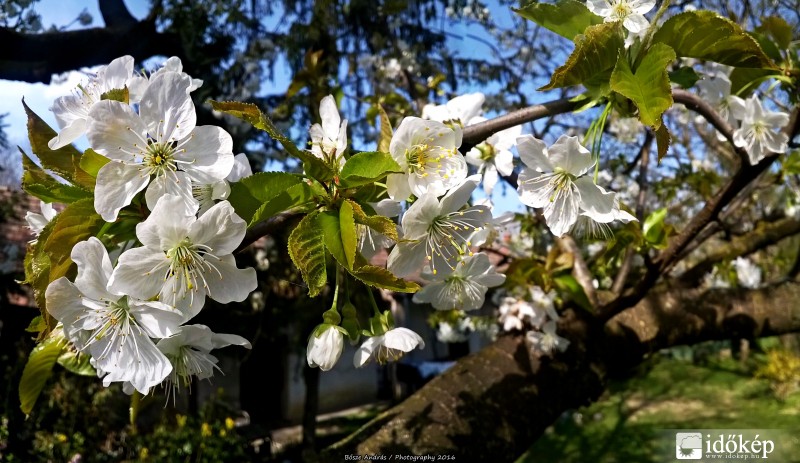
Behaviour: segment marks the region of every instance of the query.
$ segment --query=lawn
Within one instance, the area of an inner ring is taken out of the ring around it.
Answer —
[[[722,429],[771,429],[770,436],[775,435],[776,449],[769,457],[771,461],[785,462],[800,461],[800,393],[794,392],[781,401],[775,396],[768,380],[754,377],[753,371],[765,362],[764,354],[752,354],[746,365],[727,356],[712,355],[700,363],[687,358],[678,358],[680,351],[672,351],[654,357],[647,362],[629,379],[612,383],[603,398],[594,404],[563,415],[516,463],[535,462],[668,462],[675,461],[675,430]]]

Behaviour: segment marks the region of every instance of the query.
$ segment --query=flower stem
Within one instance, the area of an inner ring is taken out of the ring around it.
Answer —
[[[129,415],[131,430],[131,435],[136,435],[138,431],[136,422],[140,406],[141,399],[141,395],[138,391],[134,390],[131,399],[131,404],[129,410]]]

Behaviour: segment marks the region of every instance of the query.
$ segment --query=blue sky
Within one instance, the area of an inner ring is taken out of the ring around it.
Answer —
[[[21,102],[23,97],[30,108],[53,127],[58,127],[49,108],[57,97],[71,93],[86,77],[84,70],[67,73],[49,85],[0,80],[0,114],[8,114],[3,121],[7,124],[6,133],[12,146],[19,146],[30,153],[30,148],[26,133],[26,120]],[[40,0],[36,5],[36,10],[42,17],[44,28],[54,25],[60,27],[73,23],[70,29],[81,28],[79,24],[73,22],[84,8],[92,16],[93,22],[88,27],[98,27],[104,25],[99,11],[97,0]],[[479,26],[472,24],[457,24],[448,30],[452,35],[448,39],[448,47],[462,57],[475,58],[486,58],[493,57],[493,52],[487,45],[467,36],[471,35],[488,38]],[[517,199],[516,192],[511,189],[505,189],[498,186],[493,197],[498,212],[509,210],[521,211],[524,209]],[[133,15],[138,18],[144,18],[149,11],[149,2],[145,0],[126,0],[126,4]],[[274,87],[288,86],[290,76],[287,68],[283,71],[276,69],[276,81],[269,84]],[[513,13],[508,8],[492,8],[492,14],[496,20],[507,23]],[[84,138],[75,143],[80,148],[88,147]],[[482,89],[465,87],[461,89],[464,93]],[[498,89],[483,89],[489,91]]]

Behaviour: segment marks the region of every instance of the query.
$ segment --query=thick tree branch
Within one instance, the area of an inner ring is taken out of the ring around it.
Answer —
[[[603,326],[588,318],[581,318],[582,312],[567,311],[559,328],[559,334],[571,340],[568,350],[552,357],[532,354],[523,336],[504,336],[488,347],[459,361],[454,367],[432,381],[404,402],[387,411],[346,439],[328,449],[326,457],[337,462],[346,454],[403,454],[407,455],[438,454],[454,455],[457,461],[513,461],[565,411],[595,401],[600,395],[608,378],[641,362],[645,355],[666,347],[715,339],[728,339],[732,336],[757,337],[800,331],[800,306],[794,303],[800,296],[800,283],[786,282],[775,287],[751,291],[731,290],[702,291],[661,288]]]
[[[102,28],[92,28],[73,31],[50,32],[31,34],[18,32],[9,28],[0,28],[0,79],[49,83],[53,74],[61,73],[89,66],[107,63],[120,56],[130,55],[140,62],[154,55],[173,55],[185,58],[179,37],[174,34],[157,32],[154,14],[142,21],[135,21],[123,4],[118,0],[100,1],[102,14],[108,25]]]
[[[800,220],[792,218],[785,218],[775,222],[767,223],[759,223],[755,230],[745,235],[736,237],[730,242],[711,252],[700,262],[682,274],[680,280],[685,283],[690,284],[696,283],[706,274],[711,271],[716,263],[747,255],[788,237],[800,233]]]

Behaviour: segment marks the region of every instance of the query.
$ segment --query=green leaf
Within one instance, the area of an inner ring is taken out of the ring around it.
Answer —
[[[282,172],[259,172],[247,177],[241,179],[240,183],[247,188],[251,196],[262,203],[266,203],[290,187],[298,184],[303,181],[301,177],[293,174]]]
[[[97,153],[90,148],[85,151],[81,157],[79,167],[93,177],[96,178],[100,169],[101,168],[110,161],[110,159]]]
[[[397,228],[396,224],[390,219],[386,217],[378,215],[368,216],[360,205],[352,200],[347,200],[353,211],[354,219],[356,223],[367,226],[393,240],[394,241],[398,241]]]
[[[299,149],[292,141],[277,129],[271,119],[254,104],[238,102],[221,102],[209,100],[213,109],[236,117],[249,123],[258,129],[264,131],[273,139],[280,142],[289,153],[303,162],[306,173],[321,182],[330,181],[334,176],[334,171],[321,160],[308,151]]]
[[[621,25],[617,22],[609,22],[588,27],[583,35],[578,35],[575,39],[576,46],[565,64],[556,69],[551,78],[550,82],[538,90],[546,90],[582,84],[594,88],[603,86],[603,82],[607,82],[607,77],[617,62],[617,59],[624,47],[624,42]]]
[[[399,292],[414,293],[420,289],[419,285],[413,282],[407,281],[397,277],[393,274],[384,268],[366,264],[360,266],[356,269],[350,272],[352,276],[359,280],[365,284],[373,287],[386,289]]]
[[[578,35],[583,33],[587,27],[603,23],[603,18],[594,14],[586,7],[584,3],[576,0],[556,0],[555,4],[542,3],[534,1],[519,9],[511,9],[517,14],[545,28],[550,30],[563,37],[572,40]]]
[[[751,36],[739,25],[711,11],[689,11],[670,17],[653,35],[652,44],[663,43],[671,47],[679,57],[688,57],[717,62],[735,67],[762,68],[773,68],[774,64],[763,51],[755,39]]]
[[[650,245],[658,249],[664,249],[667,245],[667,238],[671,227],[666,226],[664,223],[667,213],[667,208],[662,208],[651,213],[645,220],[643,226],[643,237]]]
[[[125,87],[118,89],[113,89],[106,92],[101,95],[101,100],[109,100],[121,102],[125,104],[129,104],[129,90],[126,85]]]
[[[30,354],[23,371],[19,386],[19,391],[20,407],[23,413],[29,415],[33,409],[34,405],[51,374],[54,365],[61,354],[66,344],[63,336],[50,336],[34,347]]]
[[[259,206],[249,221],[249,226],[253,226],[257,223],[270,218],[279,213],[286,212],[290,210],[298,212],[309,212],[316,207],[317,196],[310,185],[304,182],[302,182],[288,188],[266,203]]]
[[[262,202],[254,198],[251,194],[247,186],[240,182],[234,182],[230,184],[231,191],[228,199],[235,211],[242,219],[251,224],[252,224],[252,219],[257,210],[263,206]]]
[[[731,86],[731,94],[745,98],[756,89],[765,81],[782,75],[782,71],[775,69],[743,68],[734,68],[730,74]]]
[[[24,191],[48,203],[56,202],[68,204],[81,199],[87,198],[91,198],[92,194],[84,189],[60,182],[50,175],[37,165],[20,149],[22,157],[23,165],[22,187]]]
[[[54,150],[49,149],[48,142],[58,134],[28,107],[23,100],[23,105],[28,118],[27,124],[29,140],[33,152],[41,162],[43,168],[54,172],[76,186],[82,187],[90,191],[94,190],[95,179],[79,167],[81,152],[71,145]]]
[[[378,144],[378,151],[383,152],[389,152],[390,144],[393,134],[391,123],[387,113],[379,103],[377,106],[380,116],[380,136]]]
[[[77,201],[69,205],[51,221],[52,227],[50,232],[46,238],[42,251],[48,255],[50,260],[50,273],[48,283],[62,276],[66,275],[72,263],[70,255],[75,244],[97,234],[105,223],[94,209],[93,198]]]
[[[317,217],[317,222],[323,233],[325,246],[328,251],[341,266],[349,270],[352,270],[352,262],[355,257],[355,247],[349,261],[348,251],[345,247],[343,240],[343,231],[341,228],[340,214],[336,211],[323,211]]]
[[[57,362],[67,370],[75,374],[85,376],[96,377],[97,375],[95,368],[90,363],[90,356],[83,353],[78,352],[73,349],[65,348],[58,358]]]
[[[594,312],[594,308],[589,300],[582,287],[572,275],[566,274],[552,278],[552,281],[555,287],[562,293],[568,296],[568,298],[576,303],[582,308],[590,312]]]
[[[325,260],[325,237],[322,228],[317,219],[321,215],[317,210],[304,217],[292,231],[288,240],[288,249],[290,257],[301,273],[303,279],[308,287],[309,296],[314,297],[326,286],[327,278]]]
[[[32,319],[28,326],[25,330],[26,332],[35,333],[39,333],[45,330],[47,327],[45,321],[40,314]]]
[[[662,125],[661,117],[664,111],[672,106],[673,101],[669,78],[665,67],[677,58],[671,47],[658,43],[650,48],[645,55],[635,73],[631,72],[626,56],[622,53],[611,76],[611,89],[632,100],[639,110],[639,119],[645,124],[657,129]]]
[[[342,169],[340,176],[340,185],[344,188],[350,188],[367,184],[377,181],[389,174],[402,172],[401,168],[393,158],[388,153],[382,152],[360,152],[349,158]]]
[[[662,122],[659,127],[655,132],[655,137],[657,145],[657,158],[659,164],[662,159],[667,153],[671,142],[671,136],[669,131],[666,125]]]
[[[780,50],[773,40],[769,37],[767,35],[756,32],[751,32],[750,34],[757,42],[763,51],[769,58],[775,62],[780,62],[782,58]]]
[[[693,87],[700,77],[692,67],[684,66],[676,70],[668,73],[670,82],[674,83],[685,89]]]
[[[788,24],[786,20],[777,16],[771,16],[762,18],[762,24],[755,30],[766,35],[772,39],[779,48],[784,49],[788,49],[792,41],[794,32],[792,26]]]
[[[354,263],[358,239],[354,218],[354,210],[349,201],[343,201],[339,211],[339,218],[341,234],[341,240],[347,262],[347,268],[352,268]]]

